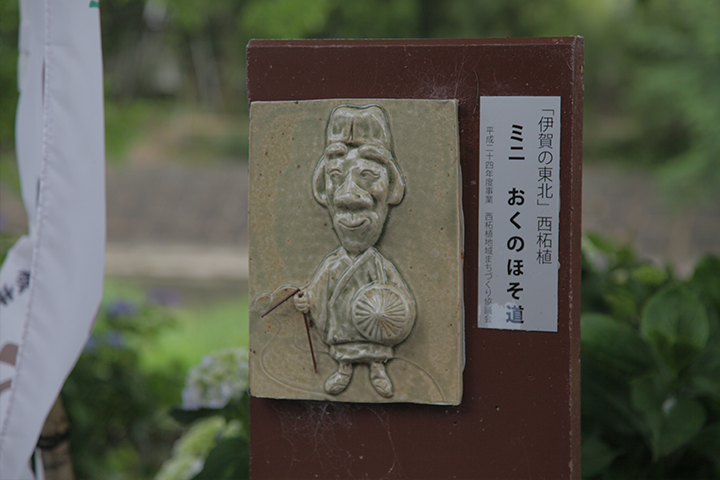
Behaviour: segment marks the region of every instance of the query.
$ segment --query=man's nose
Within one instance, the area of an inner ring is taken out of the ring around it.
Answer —
[[[371,208],[373,204],[373,200],[369,193],[358,186],[354,180],[352,173],[346,177],[346,178],[342,185],[335,192],[334,198],[336,206],[348,209]]]

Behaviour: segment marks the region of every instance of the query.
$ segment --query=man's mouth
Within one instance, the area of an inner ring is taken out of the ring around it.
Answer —
[[[337,223],[344,228],[348,230],[355,230],[359,229],[369,222],[369,220],[367,217],[356,214],[350,213],[338,215]]]

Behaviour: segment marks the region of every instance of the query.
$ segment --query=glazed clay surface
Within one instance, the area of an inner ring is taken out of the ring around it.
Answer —
[[[456,101],[444,100],[337,99],[294,102],[253,102],[251,109],[250,188],[250,290],[251,394],[261,397],[366,402],[403,402],[459,404],[462,396],[463,332],[460,182]]]

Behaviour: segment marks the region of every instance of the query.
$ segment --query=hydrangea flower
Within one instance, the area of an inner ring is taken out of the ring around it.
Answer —
[[[117,330],[111,329],[113,330],[108,330],[105,334],[104,339],[105,343],[110,346],[116,348],[120,348],[124,347],[125,343],[122,333]]]
[[[133,302],[126,300],[116,300],[109,304],[106,308],[106,312],[109,317],[114,318],[126,316],[131,316],[136,314],[139,312],[139,308],[137,304]]]
[[[196,410],[202,408],[222,409],[233,400],[238,400],[242,398],[248,386],[248,353],[246,349],[237,347],[231,347],[205,356],[199,365],[189,371],[182,394],[182,408],[188,410]]]
[[[92,332],[87,341],[84,347],[84,351],[94,351],[102,345],[107,345],[111,347],[119,349],[125,347],[126,343],[122,333],[122,332],[112,329],[102,333]]]
[[[180,294],[174,291],[165,289],[156,289],[147,294],[147,300],[154,304],[170,307],[176,307],[182,305],[182,298]]]
[[[181,438],[177,441],[173,447],[172,457],[164,463],[154,480],[189,480],[203,469],[206,457],[215,443],[216,439],[227,427],[226,421],[221,417],[215,416],[203,420],[197,423]]]

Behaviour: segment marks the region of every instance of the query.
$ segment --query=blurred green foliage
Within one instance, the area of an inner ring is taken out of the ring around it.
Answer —
[[[19,1],[3,0],[0,4],[0,156],[4,157],[6,151],[13,149],[14,141],[14,132],[15,112],[18,95],[17,80],[18,34],[18,23]],[[1,157],[0,162],[5,161]]]
[[[627,34],[627,44],[630,52],[628,65],[635,65],[628,75],[631,86],[628,97],[628,105],[636,111],[638,128],[637,141],[632,145],[627,144],[625,157],[661,165],[660,177],[665,187],[691,200],[698,200],[720,184],[720,3],[715,0],[695,0],[691,1],[645,1],[637,10],[638,26]]]
[[[639,261],[628,247],[616,248],[610,241],[594,236],[586,238],[583,250],[582,289],[582,465],[584,478],[619,479],[657,479],[672,478],[695,479],[720,478],[720,258],[708,257],[699,260],[690,280],[679,281],[669,269],[661,269],[648,262]]]
[[[188,437],[195,437],[194,431],[188,432],[174,449],[174,455],[163,467],[155,480],[241,480],[249,478],[249,431],[248,354],[247,349],[235,347],[222,350],[206,355],[200,364],[191,369],[186,380],[182,404],[171,411],[171,415],[179,422],[188,425],[195,424],[194,428],[204,424],[222,419],[221,427],[210,441],[205,441],[200,448],[184,453],[182,448],[188,441]],[[188,457],[198,460],[196,468],[191,469],[186,468],[192,463],[187,461]],[[176,468],[177,465],[187,465],[184,469]],[[200,441],[192,441],[200,447]]]
[[[221,114],[203,111],[200,107],[187,104],[179,105],[175,101],[165,98],[143,98],[131,102],[105,101],[106,160],[109,165],[120,165],[128,161],[137,162],[149,161],[154,164],[166,164],[170,163],[200,166],[226,161],[246,162],[249,147],[247,114],[237,113]],[[4,168],[8,171],[8,180],[13,181],[13,169],[18,170],[14,161],[0,162],[0,174],[4,174]]]
[[[104,106],[105,122],[105,138],[106,156],[109,163],[115,163],[124,158],[132,147],[151,126],[153,122],[164,120],[170,116],[172,111],[172,106],[168,101],[140,99],[132,102],[120,102],[106,101]]]
[[[211,480],[221,480],[226,471],[230,471],[233,480],[248,478],[249,471],[247,442],[242,443],[238,442],[238,435],[243,427],[239,422],[228,421],[222,416],[214,414],[195,421],[184,436],[175,443],[172,457],[164,463],[154,480],[190,480],[205,472],[206,465],[219,464],[220,470]],[[230,457],[217,462],[218,453],[223,451],[214,449],[218,442],[227,446],[225,454]],[[234,471],[230,470],[232,463],[243,463]],[[208,462],[209,454],[214,450],[216,451]]]
[[[249,38],[301,38],[482,37],[583,35],[586,39],[585,158],[591,160],[614,160],[653,167],[671,200],[689,202],[715,195],[720,184],[720,65],[720,3],[715,0],[549,0],[541,3],[522,0],[498,2],[470,0],[304,0],[221,0],[213,2],[198,0],[106,0],[101,7],[107,98],[121,104],[141,98],[171,96],[187,102],[197,102],[220,112],[245,112],[244,48]],[[17,2],[10,0],[0,3],[0,150],[11,148],[16,92]],[[110,149],[123,138],[121,132],[108,131]],[[112,117],[114,107],[107,108]]]
[[[72,462],[77,479],[150,478],[169,454],[169,445],[180,433],[180,429],[165,413],[181,392],[185,370],[180,364],[171,364],[160,370],[140,368],[141,350],[150,348],[160,335],[175,325],[175,311],[171,308],[135,295],[131,297],[113,295],[111,286],[100,309],[94,329],[76,365],[67,380],[62,391],[63,402],[72,427],[70,439]]]
[[[171,446],[186,429],[176,422],[169,414],[181,397],[188,370],[212,350],[247,344],[247,303],[247,298],[208,305],[181,305],[182,298],[175,290],[153,289],[146,293],[131,284],[108,279],[105,286],[104,297],[94,329],[75,367],[65,383],[62,393],[64,405],[72,426],[70,442],[73,465],[77,479],[149,479],[154,477],[169,457],[181,457],[179,462],[172,462],[162,470],[173,479],[172,471],[186,471],[193,464],[183,463],[189,455],[201,460],[199,472],[207,456],[221,437],[214,434],[204,441],[209,425],[189,434],[188,441]],[[220,415],[225,419],[214,431],[234,440],[239,434],[247,445],[247,399],[242,400],[247,384],[247,351],[236,346],[242,358],[241,373],[236,379],[239,395],[221,409],[209,408],[190,412],[190,422],[180,414],[180,422],[189,425],[198,417],[208,418]],[[221,392],[228,392],[226,384]]]
[[[207,353],[221,348],[249,344],[248,309],[248,298],[244,295],[236,300],[223,301],[200,307],[191,305],[179,309],[175,314],[176,326],[164,332],[153,343],[153,348],[142,351],[141,362],[143,368],[157,370],[165,368],[172,362],[180,362],[185,370],[199,363]]]

